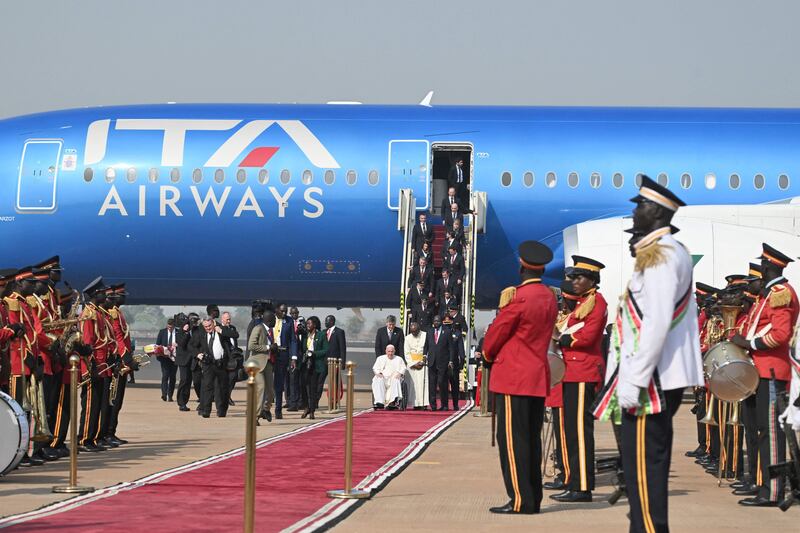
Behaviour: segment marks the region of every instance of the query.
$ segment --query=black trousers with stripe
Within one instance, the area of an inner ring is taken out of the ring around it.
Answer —
[[[89,383],[81,387],[80,397],[81,405],[81,410],[78,429],[79,445],[94,444],[95,435],[97,434],[99,424],[103,379],[93,375]]]
[[[774,388],[770,379],[761,378],[755,393],[757,439],[759,454],[756,483],[759,487],[759,495],[772,501],[783,501],[785,480],[781,477],[770,479],[768,469],[770,465],[784,462],[786,454],[786,437],[777,419],[780,414],[776,404],[776,397],[785,393],[787,382],[778,380],[774,381]]]
[[[103,440],[107,435],[108,430],[111,417],[111,413],[112,409],[110,399],[110,388],[112,377],[103,377],[102,380],[100,406],[100,416],[98,422],[98,428],[94,440],[96,442]]]
[[[127,374],[120,377],[119,379],[115,398],[112,398],[113,404],[111,407],[111,414],[109,422],[109,426],[107,431],[105,437],[116,437],[116,435],[119,419],[119,415],[123,405],[127,381]]]
[[[744,433],[741,425],[732,426],[727,423],[731,418],[736,404],[729,404],[719,400],[717,407],[719,426],[712,428],[717,431],[719,441],[725,443],[719,447],[725,452],[720,454],[720,460],[722,463],[722,473],[724,477],[729,478],[733,477],[738,480],[742,478],[744,460],[743,453],[743,437]],[[723,409],[725,413],[724,421],[722,415]],[[722,420],[726,424],[721,424]]]
[[[665,391],[666,406],[660,414],[636,416],[624,412],[622,418],[622,459],[630,510],[630,532],[668,532],[668,480],[670,468],[673,437],[673,417],[680,405],[683,389]]]
[[[497,393],[495,401],[497,425],[496,436],[500,459],[501,468],[507,492],[514,511],[539,511],[542,499],[542,478],[541,467],[542,451],[541,434],[544,412],[544,397],[517,396]]]
[[[563,407],[553,407],[551,410],[553,434],[555,439],[554,444],[554,466],[556,470],[556,479],[562,479],[565,483],[568,481],[565,468],[564,461],[565,453],[563,453],[565,444],[563,418]]]
[[[756,484],[758,463],[758,436],[756,420],[756,395],[755,393],[741,402],[741,421],[743,425],[745,446],[747,457],[747,472],[750,484]]]
[[[21,407],[23,404],[24,396],[25,392],[23,386],[22,376],[9,375],[9,394]],[[30,456],[32,452],[38,451],[39,450],[35,447],[37,443],[31,441],[25,456]],[[26,417],[27,417],[29,428],[32,428],[33,420],[29,412]],[[26,376],[25,384],[29,383],[30,376]],[[29,403],[33,400],[29,398]]]
[[[596,387],[596,383],[572,382],[564,382],[563,387],[563,410],[567,457],[570,472],[569,489],[575,491],[593,491],[595,484],[595,455],[594,432],[594,417],[591,410],[594,400]]]
[[[70,384],[62,384],[60,388],[59,395],[56,404],[56,408],[53,420],[53,427],[52,432],[54,437],[50,444],[51,448],[63,446],[68,435],[70,419]]]

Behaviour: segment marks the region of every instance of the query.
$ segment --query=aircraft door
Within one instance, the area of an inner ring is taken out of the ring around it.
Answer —
[[[23,148],[18,179],[18,187],[16,203],[16,209],[21,212],[44,212],[53,211],[56,206],[56,185],[63,141],[54,139],[27,140]]]
[[[424,140],[392,140],[389,144],[389,153],[387,189],[387,206],[393,210],[398,210],[400,206],[399,193],[400,189],[411,189],[417,202],[416,210],[427,210],[429,206],[429,171],[428,167],[430,144]]]

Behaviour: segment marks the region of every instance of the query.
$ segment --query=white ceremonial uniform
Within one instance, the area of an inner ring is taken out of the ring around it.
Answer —
[[[405,337],[404,346],[404,354],[406,362],[408,366],[408,372],[410,379],[407,387],[408,403],[414,407],[424,407],[429,405],[428,384],[428,371],[427,364],[423,364],[421,369],[414,369],[412,366],[423,361],[423,354],[427,333],[421,331],[416,335],[410,334]]]
[[[372,386],[375,403],[386,404],[390,403],[402,397],[402,390],[401,386],[406,369],[406,365],[401,357],[396,355],[390,360],[387,355],[381,355],[376,360],[373,366],[373,371],[375,375],[373,379]]]
[[[669,227],[654,231],[636,244],[640,247],[657,240],[664,257],[663,262],[633,273],[628,288],[641,317],[641,325],[637,333],[633,321],[622,320],[619,372],[620,387],[624,382],[646,389],[657,368],[662,391],[704,385],[698,328],[696,303],[693,297],[692,259],[689,253],[671,234]],[[683,309],[677,308],[688,295],[688,299]],[[634,349],[635,337],[638,337],[638,349]]]

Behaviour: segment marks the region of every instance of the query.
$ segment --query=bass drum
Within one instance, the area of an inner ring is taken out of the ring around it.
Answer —
[[[565,375],[566,367],[561,350],[552,343],[548,351],[548,361],[550,372],[550,387],[552,388],[561,383]]]
[[[743,400],[754,393],[758,385],[759,377],[758,372],[751,358],[744,349],[728,341],[722,341],[711,348],[706,354],[703,361],[704,370],[708,379],[708,386],[711,393],[717,398],[724,401],[733,402]]]
[[[26,415],[18,403],[10,396],[0,391],[0,478],[15,469],[18,465],[26,452],[29,444],[29,427]]]

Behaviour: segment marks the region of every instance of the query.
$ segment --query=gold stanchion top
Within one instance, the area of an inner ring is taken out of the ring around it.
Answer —
[[[73,367],[77,367],[77,366],[80,362],[80,358],[78,355],[74,354],[69,357],[69,362],[72,368]]]
[[[244,364],[244,368],[247,373],[250,377],[254,379],[259,370],[259,365],[254,361],[249,361]]]
[[[351,369],[355,369],[357,365],[357,363],[353,361],[347,361],[346,364],[347,369],[349,370]]]

